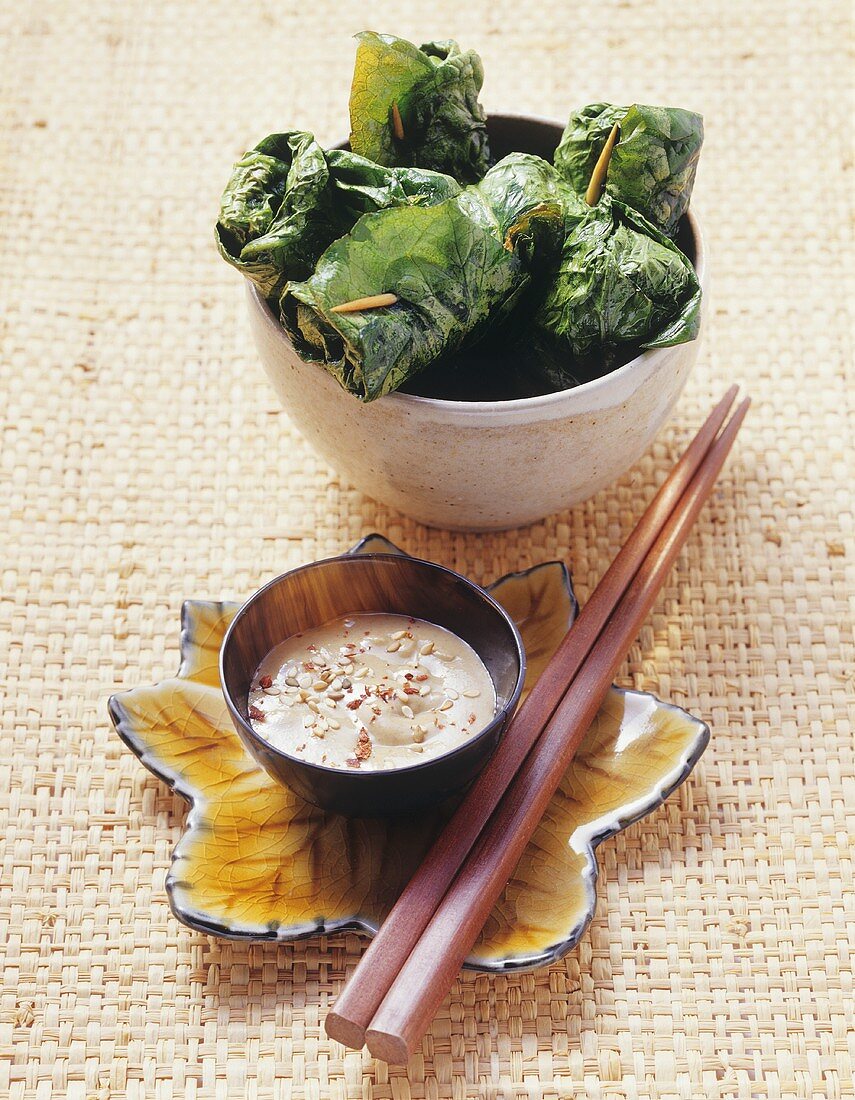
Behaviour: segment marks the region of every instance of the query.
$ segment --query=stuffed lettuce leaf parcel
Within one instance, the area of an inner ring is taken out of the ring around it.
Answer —
[[[363,214],[392,206],[429,205],[459,193],[461,187],[450,177],[416,168],[387,168],[345,150],[324,151],[309,132],[295,131],[268,136],[236,164],[222,197],[216,231],[218,247],[223,258],[256,283],[264,297],[277,299],[288,280],[306,278],[327,246],[348,232]]]
[[[402,38],[363,31],[359,39],[350,99],[351,147],[354,152],[386,166],[416,166],[448,174],[466,184],[483,178],[488,166],[488,144],[485,115],[477,98],[483,82],[483,68],[479,56],[473,50],[462,51],[454,40],[431,42],[418,47]]]
[[[290,283],[281,299],[281,318],[302,357],[323,364],[349,392],[368,402],[395,390],[427,365],[472,344],[505,318],[530,285],[535,268],[555,262],[564,227],[555,169],[538,157],[513,153],[489,171],[481,184],[468,187],[458,195],[432,207],[397,207],[362,217],[349,234],[326,249],[309,280]],[[369,308],[348,308],[368,298]],[[376,295],[385,303],[374,309]]]
[[[640,348],[661,348],[693,340],[699,332],[701,291],[694,267],[679,248],[637,211],[604,193],[595,206],[590,206],[568,189],[565,194],[565,235],[558,265],[537,289],[533,314],[521,336],[527,368],[536,370],[556,388],[566,388],[582,379],[615,368],[623,353]]]
[[[703,121],[700,115],[682,109],[639,105],[628,108],[597,102],[571,114],[554,158],[559,173],[578,195],[585,195],[594,167],[616,122],[619,126],[619,138],[609,160],[605,189],[610,196],[637,210],[667,236],[674,237],[680,219],[689,205],[703,138]]]

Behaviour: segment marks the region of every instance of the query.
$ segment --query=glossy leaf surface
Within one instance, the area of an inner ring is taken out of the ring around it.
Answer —
[[[344,150],[323,151],[310,133],[297,131],[269,136],[238,162],[222,197],[216,235],[221,256],[255,282],[265,298],[277,297],[289,279],[308,278],[322,252],[335,240],[347,233],[363,214],[394,206],[431,205],[459,193],[461,187],[449,177],[416,168],[387,168]]]
[[[289,284],[281,301],[282,319],[302,357],[323,363],[345,388],[365,402],[391,392],[430,363],[475,342],[509,313],[529,284],[533,267],[557,254],[563,222],[554,170],[538,157],[514,153],[494,167],[480,184],[467,187],[460,195],[431,207],[399,207],[362,218],[347,236],[329,246],[309,280]],[[388,307],[341,314],[332,311],[337,305],[385,293],[395,294],[398,302]]]
[[[703,139],[703,121],[700,115],[682,109],[633,105],[621,122],[620,138],[610,160],[606,184],[608,193],[641,213],[667,236],[674,237],[680,219],[689,206]]]
[[[594,103],[572,112],[554,155],[554,164],[560,175],[579,196],[584,195],[601,152],[615,123],[620,123],[627,111],[627,107],[604,103]]]
[[[555,164],[561,175],[580,196],[584,194],[598,158],[615,123],[620,125],[620,136],[609,160],[605,190],[612,197],[635,209],[669,237],[674,237],[680,219],[689,206],[704,134],[702,116],[684,109],[634,104],[630,108],[597,102],[572,114],[555,154]]]
[[[699,331],[701,291],[694,268],[682,252],[639,213],[604,194],[596,206],[588,207],[574,195],[568,196],[565,237],[558,269],[545,283],[529,329],[524,330],[521,342],[528,347],[531,362],[543,371],[552,371],[558,388],[574,384],[577,374],[592,357],[607,361],[626,347],[652,348],[669,346],[693,340]]]
[[[472,50],[462,51],[455,41],[431,42],[420,47],[395,36],[366,32],[360,34],[350,99],[351,147],[357,153],[383,165],[411,165],[447,173],[465,184],[482,178],[488,167],[488,145],[485,116],[477,97],[483,82],[483,70],[479,56]]]

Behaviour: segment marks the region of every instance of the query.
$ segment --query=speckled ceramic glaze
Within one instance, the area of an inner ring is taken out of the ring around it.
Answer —
[[[232,724],[220,686],[218,660],[221,643],[239,605],[188,600],[182,614],[181,666],[176,677],[112,697],[109,712],[122,739],[151,771],[188,800],[191,808],[167,878],[167,891],[175,916],[194,929],[222,937],[282,941],[351,929],[373,934],[451,809],[447,803],[404,820],[354,819],[323,811],[273,780],[248,752]],[[660,805],[666,796],[686,778],[707,745],[709,731],[703,722],[647,693],[611,690],[482,932],[466,966],[493,973],[531,968],[556,960],[576,944],[593,916],[596,899],[596,845]],[[575,616],[576,603],[566,568],[557,561],[499,579],[489,590],[516,622],[527,651],[526,690],[536,681]],[[380,536],[370,536],[353,551],[401,553]]]
[[[670,413],[696,360],[700,339],[670,348],[651,350],[603,378],[555,394],[503,402],[467,402],[440,400],[395,393],[365,405],[342,389],[324,368],[302,360],[266,303],[248,283],[247,293],[252,333],[265,370],[290,418],[310,443],[348,484],[430,526],[468,530],[501,529],[528,523],[578,503],[618,478],[644,453]],[[491,146],[498,157],[515,148],[551,158],[563,128],[557,123],[522,117],[495,115],[489,119]],[[683,221],[679,242],[695,264],[702,287],[706,293],[705,253],[698,219],[690,212]]]

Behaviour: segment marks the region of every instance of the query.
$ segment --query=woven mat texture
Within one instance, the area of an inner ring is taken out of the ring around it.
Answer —
[[[846,51],[851,8],[842,0],[785,0],[522,5],[505,0],[394,2],[373,16],[356,2],[6,3],[0,15],[0,378],[3,417],[0,624],[2,743],[0,747],[0,1096],[48,1098],[426,1098],[735,1098],[835,1100],[853,1096],[852,959],[855,922],[850,844],[855,808],[851,699],[855,676],[849,596],[853,590],[850,289],[851,101]],[[105,715],[107,694],[174,673],[183,597],[241,598],[276,572],[343,549],[369,530],[481,579],[564,556],[585,598],[711,401],[736,379],[756,397],[741,443],[625,667],[621,679],[694,710],[713,725],[713,744],[692,779],[663,808],[602,847],[599,913],[580,946],[561,963],[529,976],[461,977],[409,1067],[390,1068],[326,1040],[321,1021],[362,946],[355,935],[275,948],[216,942],[182,927],[168,911],[163,883],[185,808],[120,745]],[[671,423],[632,472],[584,505],[527,528],[485,536],[431,532],[344,487],[287,423],[251,349],[239,277],[217,258],[211,237],[218,196],[233,160],[265,133],[298,125],[330,144],[344,135],[354,33],[368,24],[415,39],[454,36],[484,56],[486,107],[564,117],[571,106],[597,99],[677,103],[704,111],[708,131],[695,198],[710,244],[714,284],[701,360]]]

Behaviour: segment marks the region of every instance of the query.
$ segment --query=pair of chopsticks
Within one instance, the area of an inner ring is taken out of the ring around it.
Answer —
[[[366,1044],[374,1056],[397,1065],[406,1061],[420,1041],[512,873],[594,717],[721,470],[750,403],[747,397],[724,425],[739,388],[734,385],[714,409],[671,472],[595,590],[533,689],[515,714],[495,754],[471,788],[394,905],[326,1019],[326,1034],[356,1049]]]

